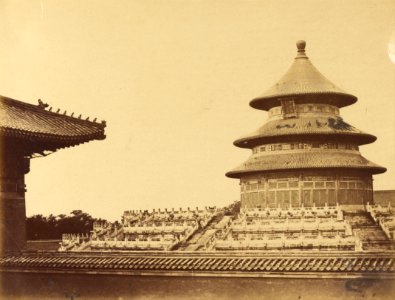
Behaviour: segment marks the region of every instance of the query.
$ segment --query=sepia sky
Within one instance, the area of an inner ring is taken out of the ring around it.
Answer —
[[[395,189],[395,64],[389,59],[388,46],[392,36],[392,49],[395,49],[395,0],[305,1],[268,0],[254,1],[228,0],[174,1],[130,0],[120,1],[95,0],[88,1],[68,0],[0,0],[0,95],[36,104],[39,97],[53,108],[107,120],[106,139],[62,150],[47,157],[31,160],[31,172],[26,176],[27,190],[26,198],[27,214],[66,214],[75,209],[81,209],[95,216],[116,220],[127,209],[175,208],[213,205],[224,206],[239,198],[238,180],[226,178],[224,174],[247,159],[250,151],[232,146],[234,140],[257,129],[266,119],[267,113],[249,108],[249,101],[271,87],[289,68],[296,53],[295,41],[299,39],[307,40],[307,54],[318,69],[335,84],[360,98],[357,103],[340,111],[346,122],[379,138],[375,143],[360,148],[362,154],[372,161],[388,168],[385,174],[375,176],[374,189]]]

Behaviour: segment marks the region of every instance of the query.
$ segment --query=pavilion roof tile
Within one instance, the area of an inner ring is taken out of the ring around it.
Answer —
[[[93,121],[85,120],[50,111],[41,105],[33,105],[6,97],[0,96],[0,132],[1,136],[8,136],[28,140],[28,139],[56,144],[59,148],[71,146],[97,139],[97,140],[105,139],[104,129],[106,126],[105,122],[100,123]]]

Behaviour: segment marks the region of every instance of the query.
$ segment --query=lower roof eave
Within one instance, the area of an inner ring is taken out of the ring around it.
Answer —
[[[236,170],[227,172],[225,175],[230,178],[240,179],[241,178],[249,175],[280,172],[293,171],[300,171],[323,170],[335,170],[342,171],[340,170],[347,171],[351,170],[354,171],[362,171],[374,175],[383,173],[387,171],[387,169],[383,167],[339,167],[333,166],[335,167],[317,167],[295,168],[283,168],[271,169],[249,170]]]

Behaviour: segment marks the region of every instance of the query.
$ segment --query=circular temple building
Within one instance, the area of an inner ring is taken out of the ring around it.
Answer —
[[[369,202],[373,204],[372,175],[386,172],[385,168],[371,162],[362,156],[358,146],[374,142],[376,137],[361,131],[345,122],[340,115],[339,109],[357,102],[357,97],[347,93],[334,85],[315,68],[305,53],[305,41],[297,41],[297,53],[294,62],[286,74],[268,91],[250,102],[251,107],[268,112],[268,118],[264,125],[253,133],[234,142],[235,146],[252,150],[252,154],[246,162],[226,174],[229,178],[240,178],[241,194],[241,204],[243,208],[260,207],[278,207],[285,208],[294,207],[331,206],[340,205],[344,209],[357,209]]]

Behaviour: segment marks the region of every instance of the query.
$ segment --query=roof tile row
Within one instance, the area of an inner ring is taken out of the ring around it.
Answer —
[[[230,257],[156,257],[149,256],[143,257],[124,257],[126,256],[108,257],[98,256],[68,257],[23,256],[17,257],[10,257],[0,258],[0,269],[64,269],[109,270],[113,271],[130,270],[180,271],[200,271],[221,272],[225,271],[244,272],[378,272],[395,273],[395,267],[394,258],[390,257],[321,257],[317,258],[311,257],[289,257],[281,258],[269,257],[265,258],[241,257],[234,258]]]

